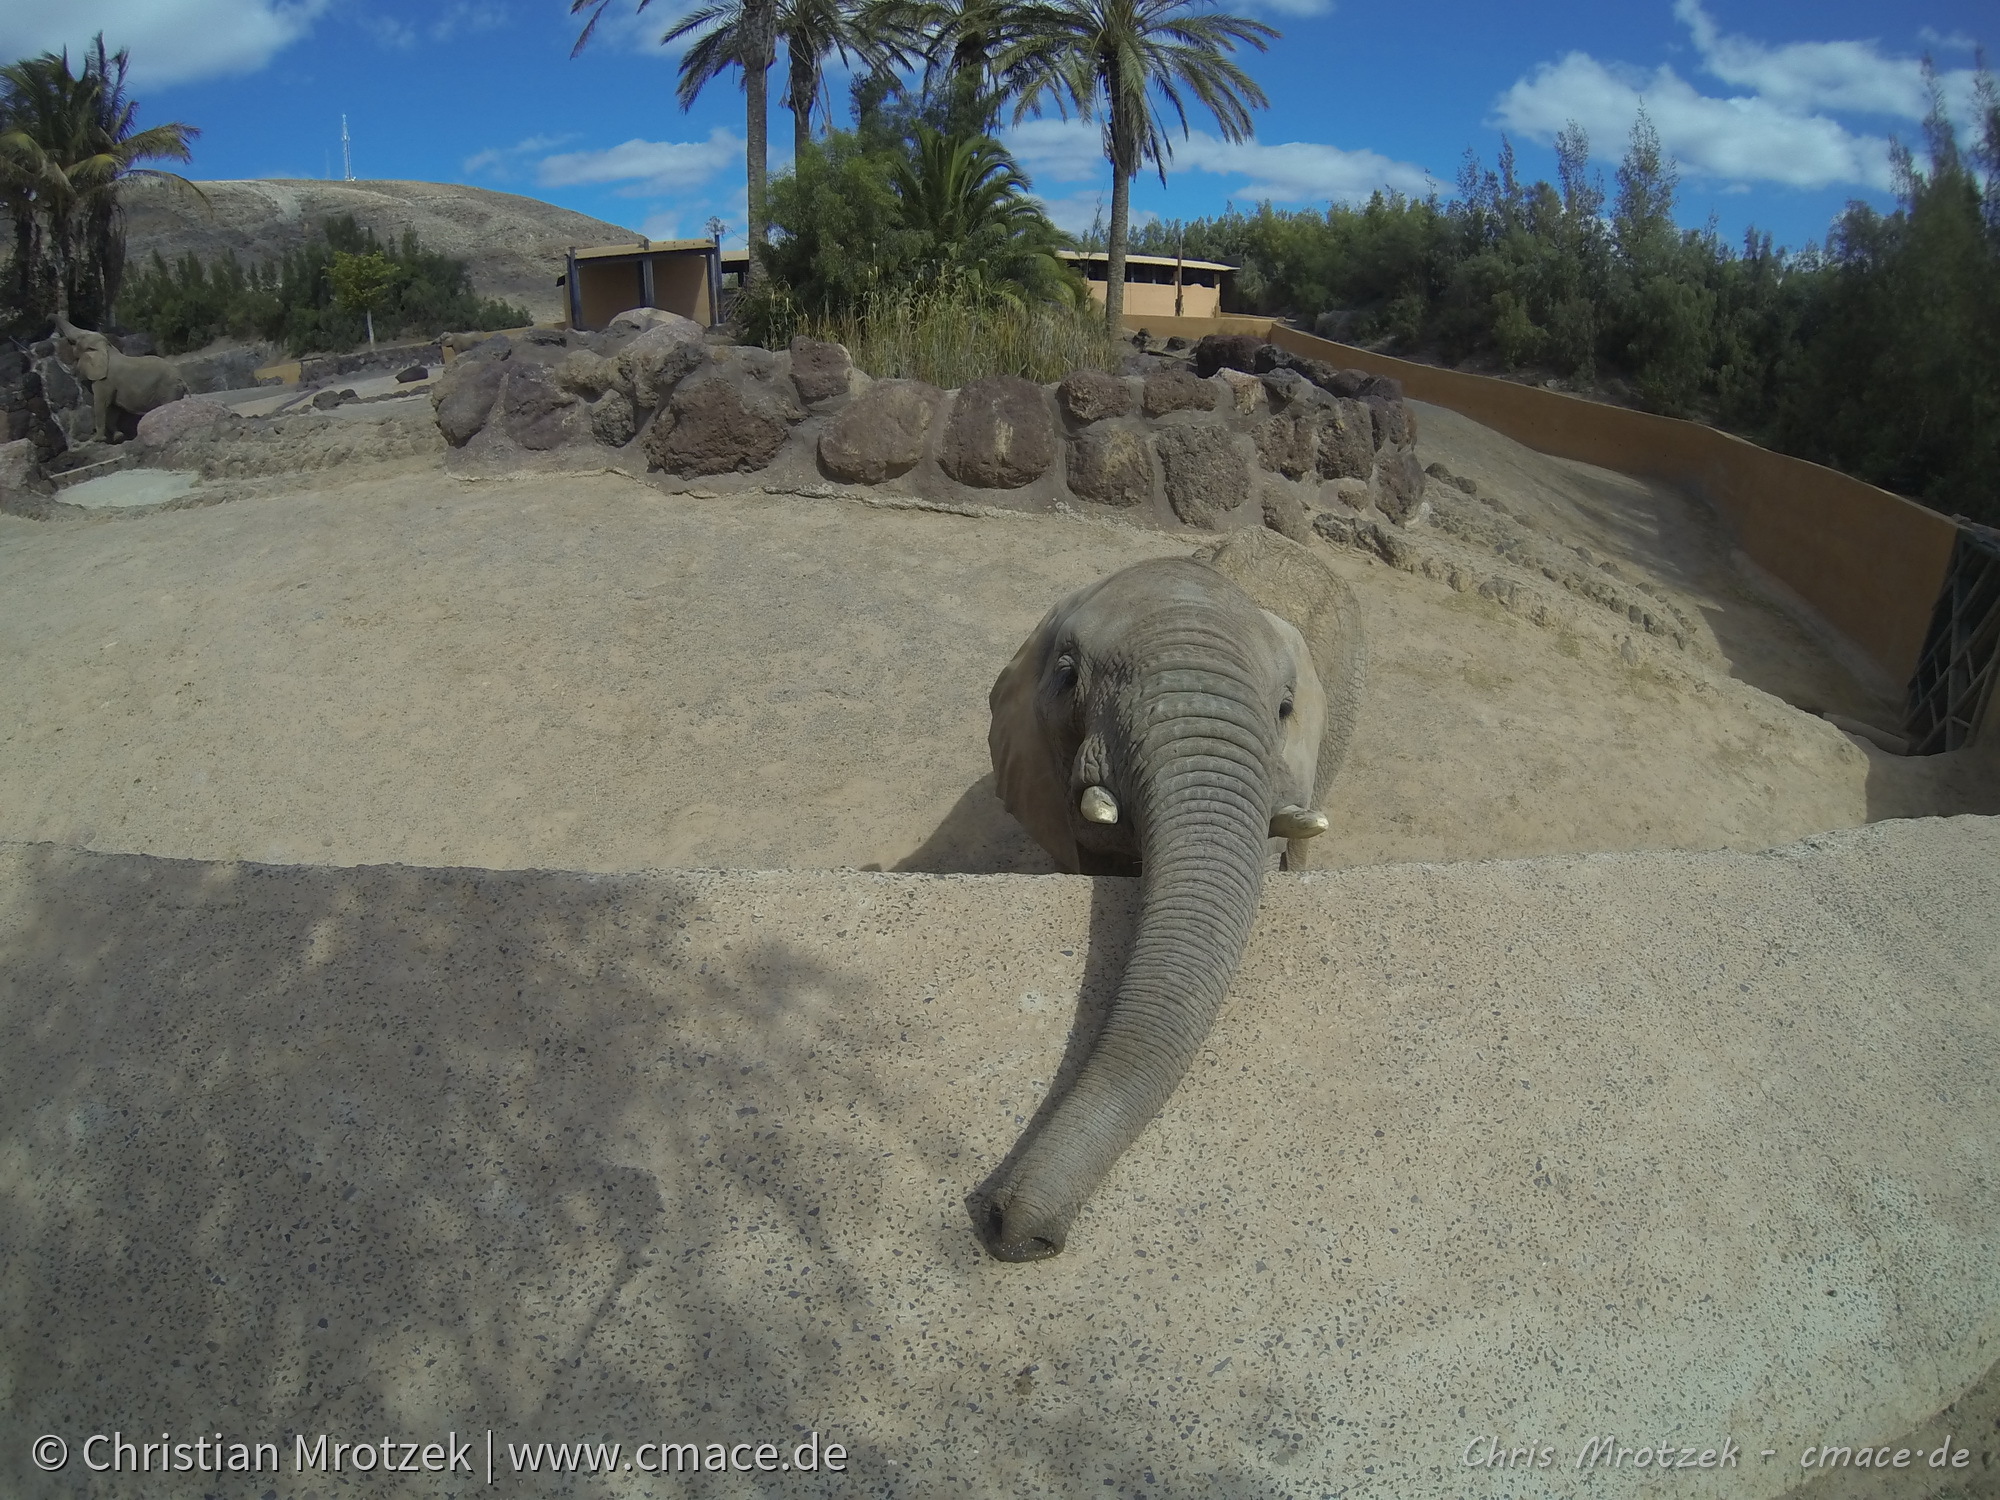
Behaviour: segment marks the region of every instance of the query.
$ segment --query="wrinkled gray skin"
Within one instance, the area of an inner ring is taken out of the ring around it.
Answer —
[[[78,328],[59,315],[57,321],[64,344],[64,362],[91,385],[94,421],[93,437],[99,441],[114,441],[116,436],[110,417],[113,408],[137,416],[188,395],[188,389],[178,370],[168,360],[155,356],[130,357],[117,350],[104,334]]]
[[[1287,847],[1268,836],[1272,813],[1289,804],[1313,806],[1324,735],[1344,750],[1353,699],[1346,669],[1333,687],[1337,734],[1329,733],[1328,701],[1300,632],[1263,609],[1217,568],[1196,560],[1166,559],[1138,564],[1070,596],[1051,611],[994,684],[990,742],[1001,799],[1064,869],[1090,874],[1140,874],[1141,912],[1130,958],[1103,1028],[1067,1091],[1016,1149],[1013,1166],[967,1199],[976,1229],[991,1253],[1006,1261],[1038,1260],[1061,1252],[1074,1214],[1177,1086],[1215,1019],[1251,930],[1263,878]],[[1088,786],[1103,786],[1117,802],[1117,823],[1086,820],[1078,800]],[[1352,606],[1343,583],[1329,579],[1346,609]]]

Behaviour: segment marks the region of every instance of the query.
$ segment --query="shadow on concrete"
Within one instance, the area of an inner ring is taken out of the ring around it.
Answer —
[[[1091,1410],[1024,1398],[964,1407],[960,1381],[1027,1382],[1028,1372],[941,1377],[907,1359],[912,1285],[940,1307],[962,1307],[997,1273],[951,1204],[978,1154],[953,1119],[911,1115],[907,1080],[916,997],[881,994],[741,914],[754,890],[709,904],[703,880],[489,871],[224,865],[84,853],[14,845],[0,913],[0,1393],[0,1445],[18,1456],[41,1433],[210,1433],[283,1444],[290,1495],[291,1434],[421,1438],[496,1430],[500,1441],[797,1441],[813,1429],[848,1446],[847,1475],[732,1474],[727,1493],[918,1495],[981,1490],[981,1452],[1088,1454],[1100,1474],[1144,1455],[1145,1425],[1112,1431]],[[1098,881],[1080,1015],[1057,1088],[1082,1058],[1130,942],[1133,882]],[[30,1475],[16,1494],[128,1494],[131,1476]],[[355,1495],[410,1493],[403,1481],[353,1474],[320,1482]],[[909,1220],[910,1179],[938,1198],[934,1217]],[[1216,1477],[1230,1493],[1252,1493],[1259,1481],[1251,1471]],[[924,1432],[921,1410],[969,1433]],[[725,944],[696,930],[736,920]]]
[[[931,835],[918,848],[894,866],[894,871],[909,873],[1012,874],[1056,874],[1056,864],[1009,813],[996,795],[994,775],[990,772],[969,787]]]

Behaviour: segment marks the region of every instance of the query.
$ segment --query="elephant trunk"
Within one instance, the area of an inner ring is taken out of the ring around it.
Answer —
[[[1267,772],[1271,743],[1247,694],[1206,684],[1189,693],[1182,671],[1180,687],[1144,694],[1152,710],[1132,743],[1124,789],[1141,843],[1141,911],[1132,951],[1110,1014],[1067,1091],[1021,1149],[1012,1171],[971,1203],[976,1224],[990,1251],[1003,1261],[1035,1260],[1060,1253],[1073,1215],[1178,1086],[1213,1025],[1253,926],[1263,875],[1269,814]]]
[[[62,311],[58,311],[55,318],[56,323],[64,336],[72,340],[78,338],[83,331],[73,326]]]

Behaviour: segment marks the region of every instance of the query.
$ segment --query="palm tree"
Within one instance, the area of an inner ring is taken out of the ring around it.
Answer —
[[[137,167],[145,160],[191,161],[190,143],[200,130],[178,122],[135,130],[136,104],[125,95],[129,53],[107,54],[101,33],[84,56],[81,73],[72,73],[66,50],[0,66],[0,192],[14,221],[17,307],[29,322],[43,323],[51,311],[101,328],[108,319],[122,277],[124,236],[117,184],[133,177],[161,178],[193,187],[178,175]]]
[[[677,96],[684,111],[690,108],[703,87],[730,65],[741,68],[746,99],[746,165],[749,236],[752,252],[746,271],[746,283],[757,275],[755,248],[764,241],[768,221],[767,186],[768,72],[775,59],[777,0],[737,0],[737,4],[707,6],[662,36],[663,45],[687,34],[701,23],[712,28],[682,59]],[[593,12],[572,49],[572,59],[581,53],[612,0],[572,0],[572,15],[589,8]],[[727,27],[717,24],[724,11],[735,20]],[[644,12],[651,0],[638,0],[637,11]],[[703,52],[704,61],[696,67],[695,53]]]
[[[949,128],[957,134],[989,133],[996,122],[1000,105],[1008,90],[993,68],[996,61],[1027,35],[1023,21],[1033,12],[1008,0],[878,0],[869,12],[870,25],[893,41],[898,60],[910,55],[923,61],[925,95],[942,99]]]
[[[845,62],[851,54],[875,67],[884,67],[900,55],[879,29],[859,23],[859,15],[850,0],[776,0],[775,35],[784,39],[787,48],[788,74],[785,104],[794,116],[795,156],[812,142],[812,114],[821,102],[824,59],[837,54]],[[682,60],[679,96],[684,108],[689,107],[703,86],[731,66],[739,66],[745,16],[742,0],[716,0],[683,18],[662,40],[673,41],[693,35],[698,37]]]
[[[994,71],[1018,96],[1015,121],[1052,103],[1065,118],[1072,106],[1082,118],[1102,118],[1105,150],[1113,172],[1106,317],[1113,336],[1120,334],[1131,180],[1143,163],[1154,163],[1163,181],[1172,146],[1161,127],[1167,122],[1153,103],[1156,93],[1170,108],[1187,135],[1187,96],[1211,113],[1224,139],[1235,143],[1252,135],[1249,109],[1267,107],[1267,96],[1229,56],[1241,42],[1262,51],[1281,34],[1261,21],[1207,11],[1198,0],[1047,0],[1025,7],[1019,19],[1024,34],[993,62]]]
[[[1033,184],[999,143],[988,136],[951,136],[920,122],[916,127],[913,154],[895,167],[892,176],[904,226],[922,236],[928,273],[941,281],[954,278],[1004,296],[1009,283],[1044,293],[1060,289],[1071,279],[1054,252],[1062,239],[1028,192]]]

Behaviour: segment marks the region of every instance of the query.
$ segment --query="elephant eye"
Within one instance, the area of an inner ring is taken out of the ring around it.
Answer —
[[[1279,707],[1278,713],[1281,720],[1290,718],[1294,711],[1294,699],[1291,692],[1287,692]]]
[[[1058,689],[1066,691],[1074,684],[1077,674],[1075,657],[1067,652],[1058,657],[1054,665],[1053,681]]]

